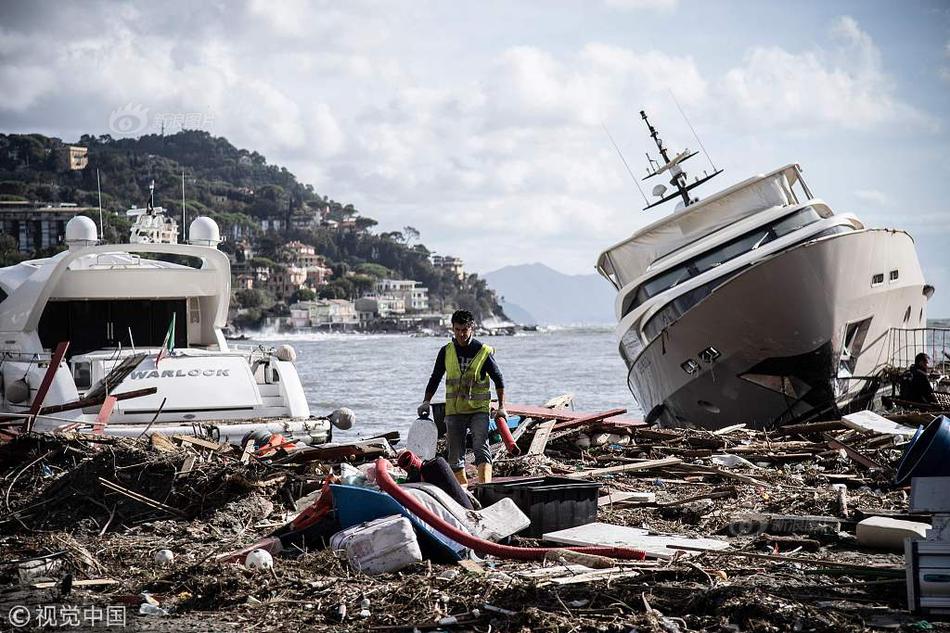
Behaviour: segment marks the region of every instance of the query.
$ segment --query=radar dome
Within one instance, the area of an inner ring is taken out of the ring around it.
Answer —
[[[85,216],[75,216],[67,222],[65,229],[65,243],[71,247],[81,248],[87,246],[95,245],[98,241],[98,236],[96,224],[93,220]]]
[[[204,216],[199,216],[192,221],[189,227],[189,243],[193,245],[201,245],[205,246],[216,247],[221,240],[219,228],[215,221],[208,217]]]

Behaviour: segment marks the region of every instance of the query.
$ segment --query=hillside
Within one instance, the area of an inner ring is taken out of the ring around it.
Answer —
[[[420,232],[413,227],[377,234],[371,229],[378,223],[353,206],[317,193],[312,185],[302,183],[285,168],[270,164],[257,152],[237,148],[223,138],[190,129],[171,135],[148,135],[135,139],[114,139],[107,135],[95,137],[84,135],[73,144],[88,148],[88,163],[83,170],[65,170],[62,160],[65,145],[62,140],[37,134],[0,135],[0,200],[98,205],[97,168],[100,177],[107,241],[125,241],[129,224],[124,212],[133,205],[146,206],[151,182],[155,182],[155,203],[176,216],[181,215],[183,173],[187,216],[208,215],[216,220],[226,241],[220,247],[232,254],[242,242],[252,247],[255,265],[267,265],[275,273],[290,263],[285,245],[294,239],[314,247],[334,273],[330,283],[315,290],[325,298],[356,298],[380,276],[417,280],[427,287],[434,304],[445,311],[457,307],[471,310],[482,319],[502,312],[491,290],[479,276],[469,275],[460,280],[448,271],[431,265],[429,249],[419,241]],[[255,307],[287,303],[294,297],[255,297]],[[0,244],[1,265],[9,265],[10,244]]]
[[[596,274],[584,275],[566,275],[539,263],[505,267],[482,276],[499,295],[502,306],[512,319],[518,321],[517,315],[526,314],[538,324],[564,325],[575,324],[614,324],[613,305],[615,293],[610,284]]]

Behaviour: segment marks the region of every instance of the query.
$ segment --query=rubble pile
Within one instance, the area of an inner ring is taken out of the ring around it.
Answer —
[[[932,515],[909,512],[907,489],[892,482],[909,437],[897,432],[876,432],[837,420],[763,432],[737,426],[717,431],[658,429],[603,417],[574,425],[566,412],[559,422],[526,416],[513,432],[523,455],[513,458],[496,451],[496,483],[513,476],[599,483],[594,521],[536,539],[516,534],[508,542],[519,547],[583,544],[623,545],[644,550],[645,560],[620,560],[555,549],[541,562],[518,562],[492,556],[442,563],[432,557],[390,573],[367,575],[313,532],[280,548],[277,539],[327,491],[322,484],[343,481],[373,489],[373,461],[396,456],[387,439],[315,448],[232,446],[196,437],[121,439],[79,434],[28,434],[0,447],[0,552],[0,615],[17,605],[79,604],[126,605],[129,621],[142,630],[292,630],[665,631],[783,631],[950,630],[947,620],[908,613],[903,549],[870,547],[857,525],[869,517],[928,523]],[[250,551],[265,551],[272,564],[250,565]]]

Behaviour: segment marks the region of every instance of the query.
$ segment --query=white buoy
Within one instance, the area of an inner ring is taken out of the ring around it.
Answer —
[[[273,558],[270,553],[262,549],[255,549],[248,554],[245,560],[245,567],[249,569],[267,569],[273,567]]]
[[[166,565],[172,563],[174,560],[174,554],[171,550],[167,549],[161,549],[156,551],[153,555],[153,560],[157,563],[161,565]]]

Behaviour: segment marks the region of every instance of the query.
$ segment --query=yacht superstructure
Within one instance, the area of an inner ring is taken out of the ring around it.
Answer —
[[[42,402],[43,408],[57,408],[93,395],[155,389],[151,395],[118,400],[107,417],[106,432],[117,435],[139,435],[146,428],[167,433],[192,432],[199,426],[211,427],[224,439],[238,440],[250,430],[265,429],[314,443],[328,440],[328,419],[312,417],[294,364],[295,353],[288,345],[275,349],[233,347],[223,336],[230,297],[230,262],[218,248],[218,226],[208,217],[197,217],[189,227],[189,244],[174,243],[179,232],[174,220],[150,205],[129,212],[137,218],[128,244],[98,245],[96,224],[88,217],[76,216],[65,226],[68,250],[49,258],[26,261],[0,270],[0,371],[3,387],[0,409],[9,416],[30,411],[50,364],[53,351],[63,342],[70,343],[64,361],[56,370]],[[95,423],[100,406],[90,406],[37,417],[34,428],[45,430]]]
[[[888,335],[892,329],[926,326],[926,304],[934,289],[924,281],[912,238],[901,230],[866,228],[854,214],[835,214],[827,203],[813,195],[804,181],[797,163],[746,180],[700,201],[689,192],[722,171],[689,182],[681,163],[696,153],[684,152],[671,159],[645,114],[640,112],[662,157],[647,178],[669,172],[675,192],[667,196],[661,184],[653,192],[662,199],[646,208],[680,198],[677,210],[601,253],[596,268],[618,291],[615,305],[620,352],[628,369],[628,385],[649,419],[665,425],[716,428],[742,422],[761,428],[833,413],[871,397],[877,383],[867,380],[889,361]]]

